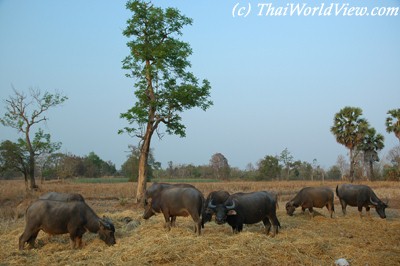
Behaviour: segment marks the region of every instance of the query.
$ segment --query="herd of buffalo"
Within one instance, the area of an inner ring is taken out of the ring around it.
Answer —
[[[242,231],[244,224],[254,224],[262,221],[268,235],[271,231],[272,236],[278,233],[280,224],[276,214],[278,202],[277,196],[274,192],[262,191],[247,193],[237,193],[231,194],[223,190],[211,192],[206,198],[195,186],[188,184],[153,183],[146,191],[144,199],[144,211],[143,218],[148,219],[156,213],[163,213],[165,220],[165,227],[169,230],[175,223],[177,216],[191,216],[195,224],[194,231],[200,235],[205,223],[210,222],[214,214],[216,224],[223,224],[227,223],[231,226],[234,233]],[[111,220],[105,217],[101,218],[87,205],[82,195],[50,192],[41,196],[26,209],[26,224],[25,229],[19,240],[19,249],[23,250],[26,242],[33,248],[37,236],[40,230],[52,235],[69,233],[72,248],[81,247],[83,234],[87,231],[98,234],[100,238],[108,245],[112,245],[116,243],[114,234],[115,228]],[[375,208],[381,218],[386,218],[385,209],[389,206],[378,198],[371,188],[365,185],[342,184],[336,187],[336,194],[341,203],[343,214],[346,214],[346,205],[357,207],[360,215],[364,206],[368,214],[371,207]],[[286,211],[291,217],[297,207],[301,207],[303,213],[307,209],[313,218],[313,207],[322,208],[326,206],[332,218],[334,210],[334,192],[328,187],[305,187],[299,191],[295,197],[286,203]]]

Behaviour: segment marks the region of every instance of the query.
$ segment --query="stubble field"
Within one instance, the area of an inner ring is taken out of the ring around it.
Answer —
[[[357,208],[349,207],[347,216],[342,215],[340,204],[335,196],[335,214],[332,220],[327,209],[316,209],[316,216],[311,220],[307,211],[303,215],[298,208],[291,218],[285,212],[285,203],[304,186],[320,186],[321,182],[239,182],[193,183],[206,197],[210,191],[223,189],[232,193],[265,190],[277,192],[279,196],[279,207],[277,215],[282,227],[276,237],[266,236],[262,223],[246,226],[241,234],[233,234],[229,225],[218,225],[213,222],[206,224],[201,236],[194,235],[192,218],[177,217],[177,225],[168,232],[163,228],[163,216],[158,215],[146,221],[141,218],[143,211],[142,206],[133,204],[132,196],[136,188],[135,183],[97,184],[83,184],[48,182],[40,185],[41,190],[30,196],[26,195],[23,181],[0,181],[0,265],[191,265],[333,265],[336,259],[345,258],[353,265],[400,265],[400,182],[362,182],[373,188],[379,198],[389,200],[389,207],[386,211],[387,219],[380,219],[373,208],[370,217],[359,218]],[[35,249],[18,250],[18,239],[24,229],[25,224],[24,213],[27,206],[40,195],[49,191],[81,193],[99,216],[106,215],[112,219],[116,228],[116,245],[108,247],[95,234],[87,233],[83,236],[84,248],[71,250],[68,235],[50,236],[40,231]],[[325,182],[325,185],[334,189],[339,182]],[[132,218],[131,222],[127,223],[126,217]]]

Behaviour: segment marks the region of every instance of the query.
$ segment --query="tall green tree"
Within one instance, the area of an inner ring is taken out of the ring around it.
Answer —
[[[392,133],[392,131],[399,140],[400,142],[400,109],[391,109],[393,110],[389,110],[387,114],[390,115],[390,116],[386,118],[386,130],[388,133]]]
[[[258,165],[258,169],[259,175],[258,179],[262,180],[263,179],[270,180],[281,177],[280,176],[281,171],[281,167],[279,164],[279,159],[276,157],[270,155],[266,155],[263,159],[259,161]]]
[[[167,134],[174,134],[185,137],[185,126],[182,121],[181,112],[196,107],[206,110],[213,104],[209,99],[211,86],[206,79],[200,83],[193,73],[188,71],[191,65],[187,58],[193,53],[189,44],[180,40],[183,27],[192,24],[192,19],[181,14],[179,10],[172,8],[163,9],[155,6],[149,1],[132,0],[127,2],[126,8],[134,14],[127,22],[127,26],[122,35],[130,39],[127,43],[131,53],[122,62],[124,69],[129,71],[127,76],[135,80],[135,93],[136,99],[134,105],[126,112],[121,114],[121,118],[126,119],[130,126],[119,131],[119,133],[125,132],[139,138],[140,153],[138,175],[138,183],[136,197],[137,202],[141,201],[146,187],[147,169],[151,140],[155,132],[162,136],[159,130],[160,123],[165,125]]]
[[[364,160],[369,166],[369,178],[372,182],[374,178],[374,174],[373,167],[374,162],[379,161],[378,152],[384,148],[384,136],[378,133],[377,135],[375,128],[369,128],[363,140],[359,146],[358,147],[359,150],[363,151],[364,155]]]
[[[40,90],[30,89],[29,92],[29,96],[14,89],[14,96],[11,96],[5,101],[7,110],[3,118],[0,118],[0,122],[1,124],[18,130],[18,132],[24,135],[24,141],[26,150],[29,152],[28,175],[30,182],[30,188],[33,189],[37,188],[35,181],[35,158],[44,152],[51,153],[60,148],[61,143],[50,143],[50,134],[46,134],[40,129],[36,132],[32,140],[32,130],[35,125],[48,120],[45,114],[51,108],[61,104],[69,98],[58,93],[53,94],[46,92],[42,94]]]
[[[334,134],[337,142],[343,145],[349,149],[350,165],[350,179],[352,183],[354,180],[354,173],[355,159],[358,154],[357,146],[361,144],[366,134],[369,127],[368,121],[361,117],[362,115],[362,109],[355,107],[345,107],[335,114],[334,119],[333,125],[330,130],[332,134]]]

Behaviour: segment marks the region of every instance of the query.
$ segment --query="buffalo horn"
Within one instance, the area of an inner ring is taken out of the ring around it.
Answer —
[[[377,206],[378,204],[378,202],[373,201],[372,197],[370,197],[370,201],[373,205]]]
[[[211,199],[208,204],[208,208],[212,208],[210,209],[216,208],[216,205],[213,205],[212,202],[214,200]]]
[[[230,210],[235,208],[235,203],[236,202],[232,201],[232,205],[226,205],[226,207],[229,211]]]

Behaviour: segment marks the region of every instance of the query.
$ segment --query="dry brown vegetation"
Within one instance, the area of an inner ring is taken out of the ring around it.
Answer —
[[[327,209],[315,209],[319,213],[312,219],[297,209],[293,217],[286,216],[284,205],[303,186],[320,186],[319,182],[236,182],[195,184],[206,196],[210,191],[224,189],[230,192],[266,190],[278,192],[280,207],[277,214],[282,226],[278,235],[273,238],[264,234],[262,223],[246,226],[241,234],[233,234],[229,225],[218,225],[213,222],[206,224],[202,236],[196,236],[193,231],[193,224],[190,218],[177,217],[177,226],[169,232],[164,231],[162,214],[145,221],[141,219],[143,207],[134,205],[132,201],[135,189],[133,183],[100,184],[45,183],[41,185],[41,190],[28,197],[22,181],[0,181],[0,241],[2,245],[0,252],[0,265],[76,265],[213,265],[332,265],[337,258],[345,258],[353,265],[400,265],[400,182],[380,182],[368,183],[382,199],[388,198],[390,207],[386,212],[388,219],[380,219],[373,209],[370,217],[359,218],[356,208],[348,207],[348,215],[344,217],[336,197],[335,201],[335,219],[330,219]],[[50,236],[42,232],[38,235],[36,249],[18,250],[18,239],[24,230],[25,222],[23,214],[30,201],[35,200],[39,195],[48,191],[71,192],[81,193],[92,208],[100,215],[110,216],[116,227],[117,244],[109,248],[94,234],[86,233],[83,239],[85,244],[82,249],[71,250],[68,235]],[[126,216],[135,220],[127,224],[123,221]],[[326,185],[334,189],[337,183],[328,183]],[[140,223],[136,228],[135,221]]]

